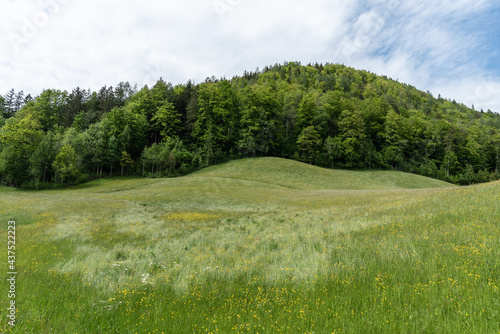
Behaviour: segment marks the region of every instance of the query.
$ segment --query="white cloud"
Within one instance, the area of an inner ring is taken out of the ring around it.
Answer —
[[[341,52],[333,54],[344,62],[357,68],[364,68],[379,74],[384,74],[403,82],[411,84],[422,90],[428,90],[470,105],[470,101],[475,100],[475,107],[491,108],[500,112],[500,94],[491,94],[486,100],[484,97],[471,99],[476,88],[483,85],[480,78],[487,77],[494,87],[500,80],[491,77],[477,56],[481,49],[485,35],[480,31],[465,31],[460,27],[466,19],[487,10],[492,4],[486,1],[446,1],[442,2],[420,1],[404,1],[394,0],[389,7],[379,1],[372,1],[370,6],[365,9],[361,8],[352,24],[352,30],[343,37]]]
[[[194,79],[198,82],[211,75],[231,77],[256,68],[289,61],[340,63],[382,74],[464,103],[486,77],[490,87],[497,87],[500,80],[490,77],[477,54],[481,48],[484,36],[461,29],[463,21],[494,6],[487,0],[430,1],[388,0],[343,1],[312,0],[308,2],[295,0],[192,0],[188,2],[146,0],[141,2],[112,0],[108,1],[43,0],[39,2],[17,0],[4,3],[0,15],[0,95],[11,88],[37,94],[44,88],[56,88],[70,90],[77,86],[96,90],[105,85],[114,85],[121,81],[129,81],[139,85],[152,84],[160,77],[175,84]],[[500,93],[477,99],[476,108],[498,106]]]
[[[455,80],[452,85],[449,81],[443,80],[435,85],[434,92],[438,93],[445,97],[456,100],[469,106],[473,106],[477,110],[483,109],[484,111],[491,110],[496,112],[500,112],[500,79],[491,77],[478,75],[472,75],[469,77],[465,77]]]

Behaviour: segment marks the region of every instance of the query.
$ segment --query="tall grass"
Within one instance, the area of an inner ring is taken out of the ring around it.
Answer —
[[[5,321],[6,309],[2,306],[0,331],[23,333],[395,333],[498,333],[500,329],[499,265],[500,215],[500,183],[494,183],[467,188],[409,189],[416,180],[413,175],[393,173],[393,178],[373,171],[336,178],[340,182],[353,181],[349,190],[335,189],[335,180],[323,181],[326,171],[312,168],[300,178],[307,166],[280,160],[254,159],[211,168],[183,178],[160,180],[124,178],[103,180],[70,189],[39,192],[0,190],[0,216],[18,221],[18,324],[12,329]],[[2,305],[7,304],[4,284],[0,298]],[[369,190],[373,184],[379,184],[380,190]],[[425,186],[428,179],[421,178],[419,186]],[[269,177],[262,172],[268,164]]]

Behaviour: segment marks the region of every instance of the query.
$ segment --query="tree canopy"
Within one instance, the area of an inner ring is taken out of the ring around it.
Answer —
[[[456,102],[438,97],[386,77],[336,64],[311,64],[304,66],[299,63],[291,62],[276,65],[228,79],[207,78],[205,82],[173,85],[160,79],[153,87],[134,88],[128,83],[120,83],[115,88],[106,86],[94,92],[77,87],[71,92],[47,89],[34,98],[12,90],[0,97],[0,175],[2,184],[32,188],[79,182],[108,175],[124,174],[154,177],[182,175],[199,168],[231,159],[252,156],[275,156],[298,160],[324,167],[358,169],[392,169],[419,174],[459,184],[469,184],[500,179],[500,115],[489,111],[477,111]]]

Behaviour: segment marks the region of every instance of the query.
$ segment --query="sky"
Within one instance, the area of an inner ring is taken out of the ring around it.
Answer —
[[[127,81],[138,86],[153,85],[160,77],[176,85],[191,80],[198,83],[210,76],[231,78],[244,72],[287,61],[342,64],[392,78],[420,89],[480,109],[500,112],[500,2],[483,0],[444,0],[439,2],[427,0],[191,0],[184,1],[78,0],[0,0],[0,96],[13,88],[35,96],[48,88],[70,91],[77,87],[94,90]]]

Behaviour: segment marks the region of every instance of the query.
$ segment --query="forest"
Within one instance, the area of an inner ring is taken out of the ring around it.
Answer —
[[[466,106],[383,76],[337,64],[310,64],[306,66],[295,61],[254,70],[229,79],[211,77],[200,83],[173,84],[159,79],[154,86],[138,89],[127,82],[93,91],[77,87],[70,92],[47,88],[36,97],[12,90],[0,97],[0,176],[2,185],[31,189],[46,189],[80,183],[102,177],[126,175],[150,177],[170,177],[182,175],[207,166],[238,158],[268,156],[292,159],[323,167],[345,169],[388,169],[418,174],[462,185],[500,180],[500,115],[491,111],[477,111]]]

